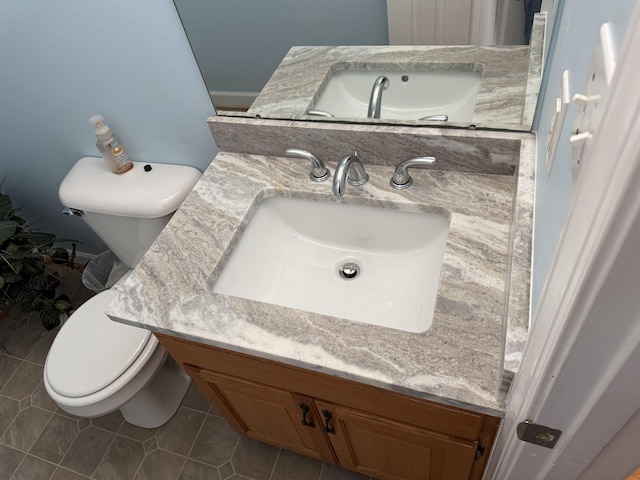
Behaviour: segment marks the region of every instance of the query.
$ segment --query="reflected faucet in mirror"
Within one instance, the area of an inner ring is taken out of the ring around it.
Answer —
[[[375,80],[372,88],[368,107],[367,118],[380,118],[383,91],[389,87],[390,83],[389,78],[383,75],[379,75]]]

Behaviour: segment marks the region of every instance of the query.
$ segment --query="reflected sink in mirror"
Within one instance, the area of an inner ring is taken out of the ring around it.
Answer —
[[[409,69],[399,70],[366,68],[362,69],[345,68],[333,72],[318,93],[310,108],[327,112],[337,117],[366,118],[372,88],[376,79],[380,76],[389,78],[389,85],[382,93],[380,118],[392,120],[421,120],[425,117],[446,115],[449,122],[471,122],[473,118],[476,102],[482,78],[482,67],[475,64],[460,64],[452,68],[436,65],[424,70]]]
[[[280,197],[270,197],[261,202],[213,286],[214,292],[288,307],[331,316],[418,333],[431,328],[451,216],[445,210],[440,213],[409,212],[386,208]]]

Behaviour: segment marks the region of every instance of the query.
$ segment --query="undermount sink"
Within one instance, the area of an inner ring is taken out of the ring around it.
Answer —
[[[261,202],[213,286],[214,292],[406,331],[423,332],[431,327],[450,222],[447,214],[398,211],[394,209],[282,197],[270,197]]]
[[[316,101],[308,108],[327,112],[337,117],[366,117],[371,93],[376,78],[384,74],[389,80],[389,85],[382,93],[381,119],[408,120],[419,120],[426,116],[447,115],[449,122],[472,122],[473,115],[482,77],[481,66],[473,64],[464,64],[451,67],[420,70],[362,69],[345,68],[332,73],[325,85],[316,95]]]

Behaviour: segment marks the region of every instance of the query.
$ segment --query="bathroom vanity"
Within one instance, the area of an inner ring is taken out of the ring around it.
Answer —
[[[481,478],[499,423],[499,418],[420,399],[353,381],[293,366],[165,335],[158,335],[161,342],[237,431],[252,438],[379,478],[451,480]]]
[[[480,479],[504,410],[504,397],[511,371],[516,369],[527,331],[533,165],[535,146],[531,133],[479,132],[404,127],[339,125],[216,117],[209,120],[220,151],[197,185],[120,290],[120,294],[106,312],[117,321],[152,330],[236,430],[254,438],[380,478],[411,479]],[[426,331],[411,332],[215,292],[216,282],[262,201],[271,197],[287,197],[339,204],[365,205],[411,212],[440,212],[448,218],[449,226],[432,323]],[[333,196],[330,182],[310,183],[308,161],[282,156],[289,147],[303,148],[321,156],[334,173],[337,159],[357,149],[371,179],[362,187],[347,185],[344,197]],[[412,169],[412,188],[397,191],[388,185],[395,166],[409,157],[433,154],[438,162],[428,169]]]

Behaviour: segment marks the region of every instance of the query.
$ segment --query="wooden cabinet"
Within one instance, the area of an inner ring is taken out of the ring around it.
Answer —
[[[313,409],[313,399],[261,384],[227,376],[186,364],[185,369],[208,396],[236,430],[254,439],[275,445],[319,459],[336,462],[324,438],[316,439],[317,435],[320,430],[320,425]]]
[[[316,372],[164,335],[156,336],[237,431],[252,438],[342,466],[355,471],[382,479],[405,480],[475,480],[481,478],[499,423],[498,418],[436,403]]]

